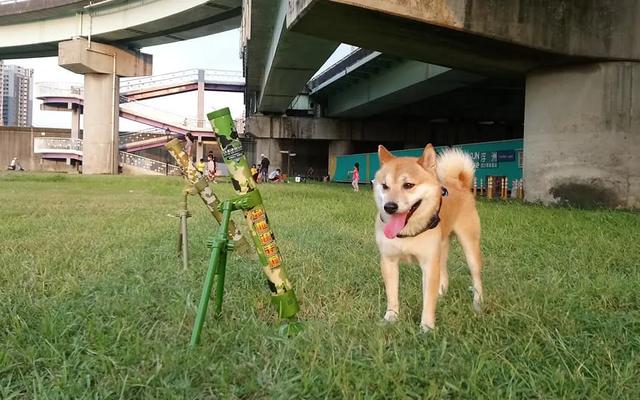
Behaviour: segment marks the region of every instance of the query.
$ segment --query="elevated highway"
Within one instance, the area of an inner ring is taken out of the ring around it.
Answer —
[[[90,1],[86,0],[28,0],[17,2],[0,2],[0,59],[26,58],[52,56],[58,55],[58,43],[76,37],[90,37],[94,41],[134,50],[144,47],[190,39],[239,28],[242,9],[241,0],[127,0]]]

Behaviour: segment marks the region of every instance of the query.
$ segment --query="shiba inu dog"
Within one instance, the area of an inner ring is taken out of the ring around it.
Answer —
[[[421,157],[395,157],[381,144],[378,151],[381,166],[374,178],[374,196],[379,213],[376,217],[376,239],[381,257],[381,270],[386,290],[387,306],[384,321],[395,322],[399,316],[399,262],[417,262],[422,270],[423,305],[420,326],[425,331],[435,328],[435,313],[438,294],[444,295],[448,287],[447,261],[450,238],[453,232],[462,246],[471,273],[473,286],[473,304],[476,311],[480,311],[483,295],[481,278],[480,223],[473,194],[469,191],[474,177],[475,166],[470,156],[457,149],[449,149],[437,157],[433,147],[429,143],[425,148]]]

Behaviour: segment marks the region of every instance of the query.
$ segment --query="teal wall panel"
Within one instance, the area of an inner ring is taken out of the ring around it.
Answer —
[[[522,179],[523,150],[523,139],[517,139],[509,140],[468,144],[454,146],[470,154],[476,164],[476,177],[479,183],[485,181],[487,176],[507,176],[510,186],[513,179]],[[351,177],[347,172],[352,170],[355,162],[360,162],[360,183],[370,182],[379,168],[379,161],[376,152],[338,156],[336,160],[336,171],[331,180],[338,182],[351,182]],[[419,157],[423,149],[411,149],[392,151],[393,155],[407,157]],[[447,147],[437,147],[436,152],[441,153]]]

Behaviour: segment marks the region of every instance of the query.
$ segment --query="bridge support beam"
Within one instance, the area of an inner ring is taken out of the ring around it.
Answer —
[[[524,144],[525,157],[524,172],[526,200],[546,203],[565,202],[581,206],[600,205],[610,207],[640,208],[640,98],[634,94],[640,93],[640,63],[626,62],[604,62],[584,65],[555,68],[534,72],[527,77],[526,88]]]
[[[116,174],[118,169],[119,76],[137,76],[150,75],[152,71],[152,56],[141,53],[135,53],[112,46],[98,43],[90,43],[84,37],[59,43],[59,65],[74,72],[85,75],[84,113],[85,117],[83,141],[83,174]]]

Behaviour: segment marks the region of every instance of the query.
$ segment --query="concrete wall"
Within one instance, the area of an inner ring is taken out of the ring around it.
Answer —
[[[75,168],[66,164],[65,160],[56,161],[50,160],[42,160],[39,154],[33,154],[33,138],[36,137],[48,136],[55,137],[70,137],[70,130],[66,129],[40,128],[34,127],[0,127],[0,169],[5,170],[12,158],[16,156],[24,169],[30,171],[47,171],[70,172],[75,171]]]
[[[353,120],[346,120],[326,118],[292,117],[269,116],[263,115],[252,115],[247,120],[246,132],[257,138],[308,140],[330,140],[385,143],[396,142],[405,144],[405,148],[422,147],[429,142],[435,145],[450,145],[460,143],[470,143],[483,141],[509,139],[522,137],[522,130],[515,132],[509,126],[496,124],[490,126],[480,125],[472,121],[433,122],[424,118],[388,118]]]
[[[254,139],[255,146],[254,159],[249,162],[259,162],[260,154],[265,153],[271,162],[271,168],[286,168],[285,158],[280,151],[292,151],[297,154],[295,161],[296,171],[303,172],[311,166],[318,175],[330,172],[336,156],[352,153],[375,152],[379,143],[391,149],[423,148],[427,142],[436,145],[448,145],[523,137],[521,128],[514,136],[514,131],[505,125],[496,124],[491,126],[481,125],[474,122],[454,121],[449,123],[431,122],[423,118],[397,118],[354,120],[345,120],[326,118],[256,115],[252,115],[247,120],[246,133]]]
[[[637,95],[640,91],[640,63],[611,62],[551,69],[534,73],[528,77],[526,91],[524,148],[525,152],[524,175],[527,200],[547,203],[564,202],[585,206],[595,205],[635,208],[640,208],[640,99]]]

